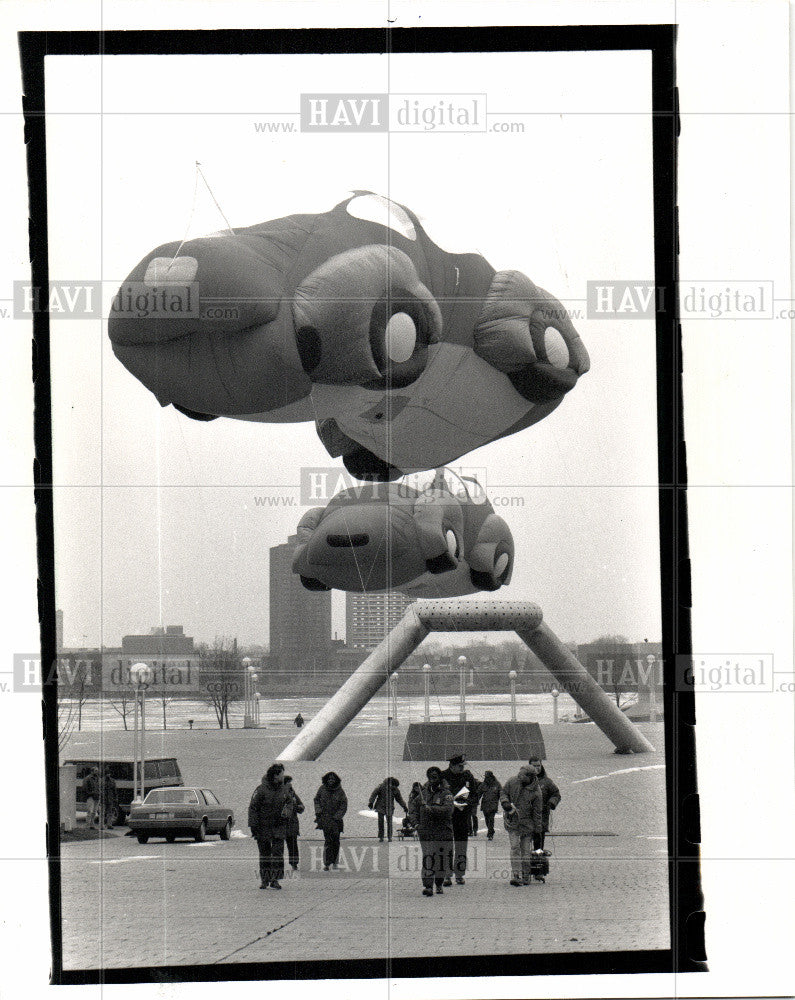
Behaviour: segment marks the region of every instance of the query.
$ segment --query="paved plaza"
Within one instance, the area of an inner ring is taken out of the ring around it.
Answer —
[[[486,843],[484,827],[469,843],[473,867],[464,886],[452,886],[441,896],[423,898],[416,866],[416,841],[378,844],[374,820],[359,816],[374,786],[388,773],[398,776],[404,796],[429,764],[402,761],[403,729],[345,732],[318,761],[289,765],[296,789],[308,808],[301,818],[301,865],[297,874],[284,880],[282,892],[259,889],[256,846],[245,826],[247,802],[261,775],[292,735],[289,731],[168,731],[151,740],[147,753],[177,755],[186,784],[209,786],[235,809],[236,831],[227,843],[214,838],[205,843],[151,841],[144,846],[128,835],[62,845],[64,968],[68,970],[148,966],[361,958],[665,949],[669,948],[667,854],[661,725],[640,727],[658,748],[655,754],[619,757],[594,725],[543,726],[548,770],[560,786],[564,799],[554,817],[550,876],[546,883],[517,888],[508,886],[508,838],[499,819],[494,842]],[[341,775],[349,800],[339,871],[322,872],[320,834],[314,828],[311,802],[323,773],[333,769]],[[490,767],[502,781],[516,772],[519,762],[470,762],[478,778]],[[106,755],[121,751],[125,733],[103,735]],[[87,743],[100,734],[81,734]]]

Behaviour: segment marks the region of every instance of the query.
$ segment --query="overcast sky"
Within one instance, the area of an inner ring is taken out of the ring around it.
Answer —
[[[245,226],[294,212],[326,211],[353,189],[373,189],[413,208],[442,249],[481,252],[496,269],[519,269],[574,310],[583,310],[587,280],[653,279],[650,56],[643,52],[403,56],[122,57],[97,58],[47,57],[48,173],[51,279],[120,281],[158,243],[223,229],[225,221],[201,185],[191,219],[196,159],[232,226]],[[270,425],[224,420],[198,424],[159,404],[114,358],[103,322],[54,321],[52,336],[57,602],[64,612],[65,642],[116,645],[123,634],[177,622],[200,640],[236,635],[241,642],[268,642],[268,549],[293,533],[302,511],[297,505],[300,466],[333,465],[310,424]],[[459,465],[478,470],[516,538],[516,563],[512,584],[500,596],[538,601],[550,626],[566,640],[587,641],[606,631],[656,640],[660,635],[655,352],[653,321],[606,321],[573,319],[591,355],[592,369],[552,416],[527,430],[465,456]],[[396,93],[487,93],[489,112],[525,124],[524,134],[263,135],[253,123],[298,110],[300,92],[384,92]],[[344,599],[335,594],[334,629],[344,634]]]

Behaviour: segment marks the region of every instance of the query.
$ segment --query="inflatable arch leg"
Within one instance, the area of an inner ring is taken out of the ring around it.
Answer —
[[[653,746],[587,672],[576,658],[543,622],[541,609],[530,602],[485,600],[464,601],[448,600],[424,600],[409,607],[401,621],[292,741],[278,757],[281,762],[316,760],[376,693],[431,631],[515,631],[551,672],[563,691],[567,692],[614,744],[618,751],[639,753],[653,751]]]

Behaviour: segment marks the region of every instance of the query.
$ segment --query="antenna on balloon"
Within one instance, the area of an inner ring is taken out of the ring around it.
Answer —
[[[196,168],[199,174],[202,178],[212,199],[219,211],[232,235],[236,235],[234,230],[228,220],[214,194],[201,168],[200,162],[196,160]]]
[[[219,211],[232,235],[236,235],[214,194],[203,172],[199,161],[195,161],[194,186],[191,208],[185,233],[166,271],[170,271],[182,248],[187,240],[195,212],[199,177],[200,175],[212,199]]]

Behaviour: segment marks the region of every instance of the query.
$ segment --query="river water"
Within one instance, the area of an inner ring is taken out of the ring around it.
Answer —
[[[301,697],[264,698],[260,699],[260,726],[283,725],[291,722],[299,712],[307,722],[329,701],[328,697]],[[166,729],[188,729],[191,718],[195,729],[217,728],[218,724],[212,706],[201,700],[172,699],[165,707]],[[476,694],[467,698],[466,709],[468,721],[506,721],[510,719],[510,696],[506,694]],[[83,703],[81,728],[86,731],[121,730],[125,729],[122,717],[110,702],[103,699]],[[553,698],[549,693],[516,695],[517,722],[553,723]],[[357,730],[378,729],[385,725],[390,714],[395,715],[393,702],[385,696],[377,696],[370,701],[350,724],[350,728]],[[430,721],[458,722],[460,704],[458,695],[439,695],[430,698]],[[401,725],[424,721],[424,697],[420,696],[398,696],[396,719]],[[156,695],[146,701],[146,725],[148,730],[163,730],[163,704]],[[577,707],[569,695],[561,694],[558,699],[558,712],[560,720],[574,715]],[[243,702],[233,702],[229,708],[229,724],[232,729],[243,726]],[[133,715],[130,707],[127,714],[127,728],[133,729]]]

